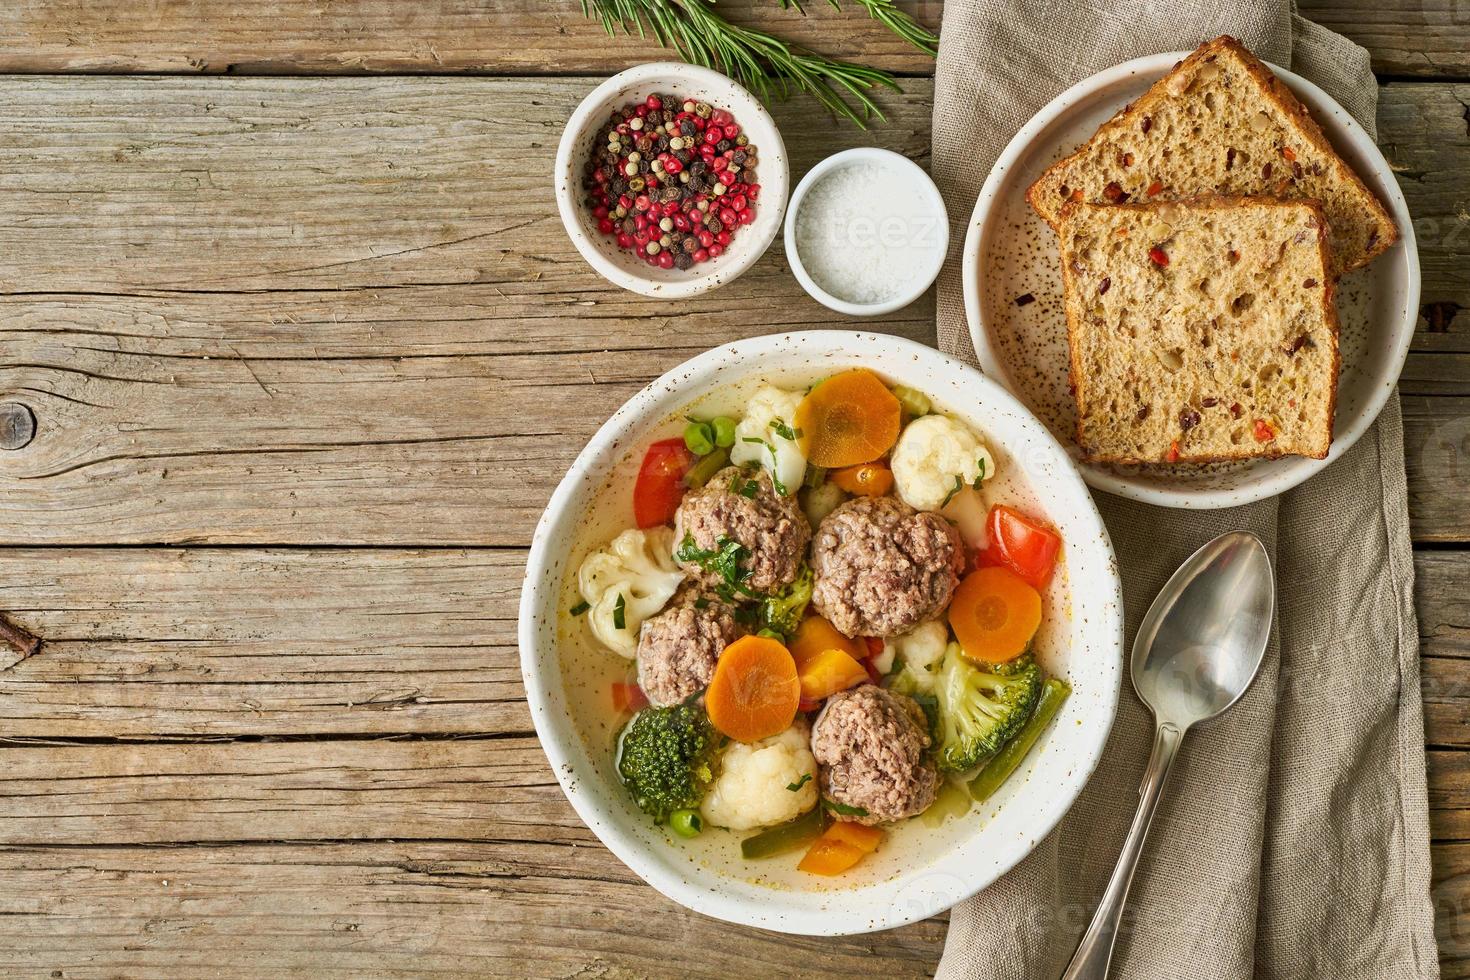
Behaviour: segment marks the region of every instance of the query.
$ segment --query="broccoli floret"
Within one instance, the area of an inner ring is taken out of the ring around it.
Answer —
[[[667,707],[649,707],[639,712],[629,723],[622,736],[617,769],[641,809],[662,823],[673,810],[697,807],[716,774],[715,769],[722,740],[701,708],[690,703]]]
[[[996,665],[977,664],[964,656],[959,645],[952,642],[947,649],[935,685],[939,718],[938,766],[941,770],[957,772],[969,770],[984,762],[1018,733],[1034,709],[1042,689],[1044,675],[1028,653],[1008,663]]]
[[[803,564],[795,580],[779,593],[765,598],[761,605],[761,620],[763,627],[780,633],[789,638],[795,633],[812,596],[814,577],[810,567]]]

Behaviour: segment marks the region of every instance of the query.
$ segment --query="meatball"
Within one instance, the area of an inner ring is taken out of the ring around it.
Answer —
[[[822,795],[833,802],[865,811],[865,815],[844,816],[869,825],[909,818],[928,808],[937,796],[938,772],[924,754],[931,741],[923,710],[911,699],[868,683],[833,695],[827,701],[813,727],[811,749],[820,769]]]
[[[812,603],[821,614],[846,636],[890,636],[907,632],[938,615],[949,603],[964,565],[964,555],[957,531],[941,515],[917,511],[895,497],[859,498],[848,501],[825,518],[818,528],[811,558],[815,581]]]
[[[680,703],[709,685],[718,658],[725,647],[748,632],[736,620],[729,606],[693,588],[684,587],[674,598],[669,606],[642,624],[637,647],[638,683],[651,704],[662,707]]]
[[[763,469],[749,469],[733,466],[718,471],[703,487],[686,494],[674,518],[676,549],[691,536],[698,549],[717,552],[723,538],[733,539],[750,552],[739,564],[748,574],[743,584],[750,589],[765,592],[790,584],[797,575],[811,536],[811,529],[795,498],[776,493],[768,473]],[[725,582],[719,573],[686,562],[685,569],[705,585],[716,586]]]

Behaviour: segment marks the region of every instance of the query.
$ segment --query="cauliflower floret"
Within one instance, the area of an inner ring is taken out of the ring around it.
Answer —
[[[787,822],[810,810],[817,802],[817,763],[810,750],[809,730],[805,721],[800,718],[783,732],[754,743],[731,742],[722,756],[720,773],[701,803],[701,813],[709,824],[734,830],[748,830]]]
[[[621,533],[603,549],[592,552],[583,560],[578,573],[579,592],[590,608],[585,615],[596,639],[618,654],[630,659],[635,657],[640,628],[644,621],[661,610],[684,580],[685,575],[673,560],[673,530],[666,526],[647,530],[630,529]]]
[[[943,620],[933,620],[917,627],[909,633],[891,638],[885,642],[885,654],[891,648],[895,656],[902,659],[901,687],[906,693],[910,688],[918,693],[929,694],[933,693],[936,677],[948,644],[949,636],[948,628]]]
[[[795,413],[803,398],[802,394],[766,385],[757,390],[746,405],[745,413],[736,427],[736,440],[730,451],[730,462],[739,465],[758,463],[770,473],[777,490],[784,495],[794,494],[801,487],[807,464],[806,458],[794,436]]]
[[[915,419],[904,428],[892,453],[891,465],[898,495],[911,506],[920,511],[938,511],[958,488],[976,485],[995,476],[995,464],[992,455],[976,434],[963,424],[948,416],[933,414]]]

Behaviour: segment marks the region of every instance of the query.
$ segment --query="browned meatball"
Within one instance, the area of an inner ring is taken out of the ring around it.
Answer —
[[[957,530],[938,514],[916,511],[895,497],[856,498],[840,506],[821,522],[814,541],[812,563],[815,581],[812,603],[821,614],[846,636],[890,636],[904,633],[939,614],[949,604],[965,562]]]
[[[707,688],[713,674],[717,659],[725,647],[749,632],[736,621],[729,606],[692,588],[684,587],[664,610],[646,620],[641,627],[637,649],[638,683],[651,704],[662,707],[677,704]]]
[[[844,814],[844,818],[871,825],[911,817],[930,807],[937,795],[938,772],[924,754],[931,741],[922,709],[910,698],[867,683],[829,697],[812,730],[811,749],[820,767],[820,783],[823,796],[837,803],[864,811],[866,815]]]
[[[795,498],[777,494],[765,469],[731,466],[717,472],[704,487],[687,493],[674,518],[676,547],[691,536],[696,547],[706,551],[718,551],[724,538],[734,540],[749,551],[740,564],[748,573],[743,584],[750,589],[763,592],[778,589],[794,580],[803,561],[812,531]],[[705,585],[716,586],[725,583],[721,576],[691,562],[684,567]]]

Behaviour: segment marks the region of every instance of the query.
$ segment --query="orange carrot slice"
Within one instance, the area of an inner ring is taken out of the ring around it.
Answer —
[[[725,648],[718,659],[713,677],[706,693],[706,710],[714,727],[729,737],[744,742],[753,742],[784,731],[794,720],[800,698],[800,686],[794,660],[784,645],[772,638],[750,635],[737,640]]]
[[[811,846],[807,853],[798,864],[798,869],[805,872],[828,876],[840,874],[855,866],[862,858],[876,849],[885,835],[882,830],[846,821],[841,821],[832,824]]]
[[[981,568],[969,574],[956,589],[948,614],[950,624],[966,655],[976,661],[988,663],[1005,663],[1025,652],[1041,623],[1041,598],[1039,592],[1008,567],[994,566]]]
[[[799,668],[799,680],[802,699],[808,702],[824,699],[838,692],[868,681],[870,676],[864,666],[843,650],[832,647],[803,661]]]
[[[874,373],[865,369],[854,369],[833,376],[823,381],[803,399],[795,415],[795,426],[801,433],[800,444],[812,464],[829,468],[848,467],[874,460],[890,450],[898,439],[901,417],[901,403]]]
[[[861,464],[836,470],[829,474],[829,479],[841,489],[851,494],[875,497],[886,495],[894,486],[894,477],[891,470],[880,462]]]
[[[843,651],[855,660],[861,660],[868,654],[861,640],[846,637],[821,616],[812,615],[801,622],[789,645],[789,649],[800,671],[803,664],[817,655],[832,649]]]

